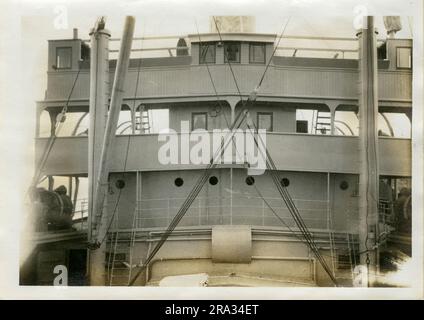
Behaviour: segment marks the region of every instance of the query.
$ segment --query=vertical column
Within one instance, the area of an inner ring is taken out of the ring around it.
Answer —
[[[378,137],[377,133],[378,99],[376,35],[373,17],[364,17],[364,26],[359,35],[359,84],[360,88],[359,107],[359,117],[360,121],[359,130],[360,175],[359,180],[359,230],[360,252],[366,252],[360,256],[361,265],[367,266],[368,270],[368,285],[372,282],[373,276],[378,269],[378,250],[376,246],[378,235],[379,168],[378,163]]]
[[[331,126],[330,130],[330,134],[333,135],[335,134],[335,115],[336,109],[339,103],[338,101],[327,101],[327,106],[329,107],[330,111],[330,126]]]
[[[109,160],[112,154],[111,148],[114,144],[115,140],[116,131],[124,93],[124,84],[129,65],[130,55],[134,31],[135,21],[134,17],[128,16],[125,21],[124,29],[121,41],[121,45],[117,62],[114,80],[111,95],[111,100],[106,122],[104,133],[101,138],[101,144],[100,156],[95,165],[96,172],[95,180],[92,181],[94,194],[92,195],[93,203],[91,207],[92,212],[91,219],[91,244],[98,248],[92,252],[95,259],[92,265],[92,271],[90,277],[91,285],[100,285],[104,284],[104,267],[106,248],[106,243],[105,241],[108,230],[108,218],[104,211],[108,186],[109,168]]]
[[[100,159],[102,143],[107,119],[109,95],[109,51],[108,49],[110,34],[108,30],[97,27],[90,32],[91,37],[90,78],[90,93],[89,116],[90,123],[89,130],[89,138],[88,181],[89,185],[88,200],[88,238],[89,244],[93,239],[93,231],[95,218],[94,205],[96,185],[98,180],[98,164]],[[105,261],[105,250],[104,246],[98,249],[90,251],[89,258],[89,276],[91,285],[105,285],[105,271],[104,267]]]

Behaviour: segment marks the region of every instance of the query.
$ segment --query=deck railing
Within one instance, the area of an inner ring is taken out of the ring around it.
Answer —
[[[284,203],[281,198],[268,197],[263,199],[256,196],[248,196],[244,197],[240,196],[228,197],[199,197],[195,199],[185,216],[181,221],[180,225],[188,226],[224,224],[231,225],[247,224],[259,226],[268,226],[273,225],[295,227],[295,223]],[[146,227],[164,227],[169,225],[185,198],[159,198],[155,199],[143,199],[138,201],[138,223],[137,227],[141,228]],[[296,205],[308,226],[312,228],[327,228],[327,200],[320,200],[293,199]],[[275,214],[281,217],[284,223],[277,218]]]
[[[277,56],[290,56],[340,58],[358,59],[358,38],[340,37],[313,36],[291,35],[286,35],[282,37],[276,53]],[[133,37],[133,43],[134,47],[131,51],[134,53],[140,53],[155,52],[154,57],[172,56],[176,56],[176,50],[190,50],[189,40],[187,35],[166,35],[162,36],[153,36]],[[120,40],[119,38],[111,38],[110,40],[112,43],[109,52],[113,54],[117,54]],[[188,45],[185,47],[177,47],[176,42],[181,38],[186,40]],[[279,37],[277,34],[274,43],[276,45]],[[84,42],[89,43],[90,39],[83,39]],[[379,39],[378,42],[383,42],[383,39]],[[153,47],[151,43],[157,43]]]

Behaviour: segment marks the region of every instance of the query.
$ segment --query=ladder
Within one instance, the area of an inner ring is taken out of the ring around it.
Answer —
[[[110,251],[109,249],[108,263],[109,285],[112,286],[121,285],[128,285],[132,278],[132,270],[137,267],[137,263],[141,263],[141,261],[135,261],[134,254],[137,235],[138,231],[141,226],[141,207],[139,197],[140,192],[141,176],[139,172],[137,172],[137,183],[136,187],[137,197],[136,206],[134,210],[131,232],[119,232],[118,215],[116,215],[114,223],[115,227],[115,231],[111,232]]]
[[[151,133],[150,119],[149,110],[144,110],[144,108],[142,108],[139,113],[141,114],[138,116],[136,116],[135,129],[143,133]]]
[[[331,116],[326,115],[322,115],[327,113],[329,112],[323,112],[318,110],[316,111],[315,126],[313,126],[314,134],[327,134],[327,132],[331,132]]]
[[[329,237],[330,251],[332,266],[333,275],[336,279],[337,253],[337,248],[335,243],[334,232],[334,228],[332,215],[330,195],[330,181],[331,179],[329,171],[327,174],[327,199],[326,203],[327,207],[327,229],[329,232]]]
[[[351,276],[352,282],[354,279],[354,271],[356,264],[357,266],[355,247],[355,243],[352,242],[354,242],[353,235],[349,233],[347,233],[347,239],[349,255],[349,260],[351,268]]]
[[[129,275],[128,284],[132,278],[132,274],[133,268],[138,266],[134,256],[135,247],[138,229],[141,228],[141,219],[142,221],[141,214],[140,201],[137,201],[135,210],[134,212],[132,225],[130,242],[129,247]],[[141,266],[142,261],[138,261],[138,262]]]
[[[110,248],[108,252],[108,262],[109,286],[126,285],[129,283],[130,277],[131,264],[128,264],[128,259],[130,255],[130,244],[125,238],[121,236],[122,233],[117,229],[111,232]]]

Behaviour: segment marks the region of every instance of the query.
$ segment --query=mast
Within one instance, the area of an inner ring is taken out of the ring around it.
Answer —
[[[128,69],[135,22],[134,17],[128,16],[126,18],[115,74],[111,96],[110,108],[107,117],[104,133],[101,137],[101,147],[100,156],[97,162],[92,164],[96,179],[92,181],[93,187],[91,221],[91,226],[90,243],[94,250],[91,251],[90,267],[91,267],[90,279],[91,285],[105,285],[105,270],[104,270],[106,250],[106,236],[110,217],[106,215],[104,206],[108,187],[109,167],[109,160],[111,157],[111,147],[114,143],[117,125],[121,108],[124,91],[124,83]]]
[[[109,31],[104,28],[104,20],[102,17],[90,33],[91,54],[90,55],[90,92],[89,115],[90,125],[88,134],[89,146],[88,177],[88,242],[90,243],[93,238],[93,228],[95,212],[93,209],[96,189],[96,182],[98,179],[98,165],[101,153],[101,146],[106,126],[109,97],[109,39],[111,35]],[[104,268],[100,267],[105,260],[95,251],[91,251],[89,255],[88,272],[91,284],[104,284]]]
[[[360,119],[359,132],[360,173],[359,180],[359,239],[361,256],[360,257],[361,265],[367,266],[368,286],[375,277],[373,276],[378,270],[378,250],[377,246],[378,230],[379,174],[377,121],[378,113],[377,53],[376,38],[376,34],[374,26],[374,18],[370,16],[364,18],[364,25],[359,34],[359,89],[360,93],[359,102],[359,115]]]

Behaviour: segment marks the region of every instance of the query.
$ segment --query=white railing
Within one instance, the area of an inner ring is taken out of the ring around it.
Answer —
[[[200,197],[196,198],[181,221],[179,225],[202,225],[225,224],[231,225],[236,224],[247,224],[261,226],[277,225],[295,227],[295,221],[291,216],[282,199],[269,197],[264,199],[254,196],[244,197],[237,196],[233,197]],[[139,223],[138,227],[163,227],[169,225],[175,215],[186,198],[157,198],[155,199],[143,199],[138,202]],[[312,228],[321,228],[325,229],[327,226],[327,200],[315,200],[293,199],[306,224]],[[276,217],[273,211],[283,219],[284,224]],[[271,210],[268,205],[273,209]]]
[[[73,227],[77,230],[83,230],[87,229],[88,225],[87,219],[88,217],[88,199],[84,198],[82,199],[77,199],[74,210],[73,223]]]
[[[168,56],[172,57],[177,55],[177,50],[187,50],[189,55],[190,50],[190,46],[185,46],[177,47],[176,45],[178,40],[182,38],[186,40],[187,44],[189,42],[186,36],[170,35],[165,36],[155,36],[133,37],[133,48],[131,49],[131,53],[156,52],[156,54],[150,56],[159,57]],[[112,49],[109,49],[109,53],[116,54],[120,51],[118,50],[121,39],[117,38],[111,38],[110,40]],[[161,45],[157,46],[151,46],[152,41],[161,41]],[[86,39],[82,42],[90,43],[90,39]],[[173,44],[175,44],[171,46],[171,39]]]
[[[310,36],[291,35],[286,35],[281,38],[280,45],[277,47],[276,56],[288,56],[317,57],[340,58],[348,58],[357,59],[358,55],[358,38],[340,37]],[[130,51],[139,53],[148,52],[156,52],[155,57],[172,56],[176,56],[176,50],[186,50],[190,53],[189,39],[187,35],[165,35],[163,36],[154,36],[134,37],[133,41],[134,48]],[[117,38],[110,38],[112,48],[108,51],[113,54],[118,53],[119,44],[121,39]],[[182,38],[186,40],[187,47],[177,47],[176,42]],[[152,41],[158,43],[160,40],[160,45],[151,46]],[[276,45],[280,35],[276,35],[275,44]],[[83,39],[84,42],[89,43],[90,39]],[[385,41],[382,39],[378,39],[379,42]]]

